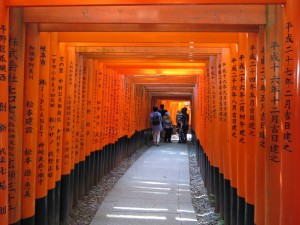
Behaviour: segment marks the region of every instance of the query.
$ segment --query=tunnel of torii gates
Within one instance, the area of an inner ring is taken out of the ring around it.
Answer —
[[[225,224],[290,225],[300,224],[299,204],[300,200],[300,152],[299,73],[300,63],[299,0],[156,0],[123,0],[104,1],[88,0],[0,0],[0,224],[67,224],[77,202],[106,174],[123,159],[145,144],[150,144],[151,127],[149,117],[152,107],[164,102],[174,118],[177,107],[184,102],[190,102],[192,145],[196,150],[198,163],[208,193],[216,197],[215,211],[220,212]]]

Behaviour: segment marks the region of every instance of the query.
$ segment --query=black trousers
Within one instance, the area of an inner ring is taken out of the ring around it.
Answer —
[[[173,128],[164,128],[165,130],[165,134],[164,141],[169,142],[171,142],[171,136],[173,132]]]

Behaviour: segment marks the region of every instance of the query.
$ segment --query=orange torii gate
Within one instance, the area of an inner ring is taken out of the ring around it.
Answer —
[[[250,1],[229,0],[209,1],[178,1],[177,4],[257,4],[258,21],[266,18],[258,13],[267,4],[276,4],[266,6],[268,11],[267,20],[257,26],[233,25],[218,28],[215,21],[212,27],[219,32],[200,33],[204,28],[193,26],[195,32],[183,33],[176,32],[183,27],[172,25],[173,32],[149,32],[146,38],[142,32],[113,33],[107,32],[86,33],[83,27],[92,22],[87,19],[77,28],[70,26],[73,32],[56,32],[54,27],[36,24],[38,15],[33,13],[32,7],[25,10],[26,34],[22,33],[21,10],[12,7],[35,6],[37,1],[7,0],[0,2],[0,85],[1,89],[0,102],[0,224],[9,224],[21,222],[46,221],[50,224],[68,224],[68,217],[74,203],[88,191],[92,183],[109,171],[120,155],[125,156],[136,145],[133,141],[147,133],[149,124],[147,115],[138,115],[139,121],[135,121],[133,115],[139,114],[136,109],[145,112],[150,112],[150,93],[155,91],[150,85],[161,85],[160,92],[168,81],[173,85],[187,82],[195,85],[192,100],[192,126],[200,150],[198,154],[208,191],[216,196],[217,209],[227,224],[293,224],[300,219],[297,210],[300,182],[297,178],[299,137],[298,119],[299,85],[299,23],[296,18],[299,0]],[[165,46],[178,46],[169,42],[189,42],[190,38],[207,43],[193,52],[202,63],[194,65],[204,71],[198,75],[193,67],[180,66],[176,69],[174,55],[180,53],[189,54],[187,50],[173,51]],[[167,58],[175,64],[150,66],[142,59],[147,52],[160,56],[170,54],[153,62],[160,63]],[[82,1],[55,1],[39,1],[40,6],[58,6],[82,6]],[[165,68],[169,80],[165,81],[157,76],[156,70]],[[115,1],[108,3],[114,5],[123,4],[134,5],[135,1]],[[97,23],[94,27],[112,30],[117,27]],[[135,59],[122,59],[122,53],[129,55],[135,50]],[[18,48],[8,41],[8,36],[20,42]],[[84,5],[97,6],[100,1],[89,0]],[[183,68],[187,71],[181,76],[171,74]],[[47,132],[44,116],[49,113],[49,129]],[[157,4],[174,4],[174,1],[156,1]],[[51,205],[46,218],[46,197]],[[14,77],[24,73],[24,85],[20,75],[16,84]],[[142,71],[149,71],[143,76],[133,76]],[[158,37],[160,43],[148,43]],[[48,101],[45,95],[48,87],[50,92]],[[90,173],[95,166],[99,169],[96,173]],[[151,1],[144,0],[142,4],[151,5]],[[18,54],[17,60],[8,52]],[[114,58],[99,59],[106,55]],[[171,6],[176,13],[179,7]],[[65,24],[57,27],[63,31]],[[131,26],[123,30],[133,31]],[[22,143],[15,142],[20,136]],[[113,14],[115,9],[107,7]],[[149,89],[145,90],[143,85],[148,85]],[[105,117],[112,112],[113,117]],[[114,18],[105,18],[110,22]],[[18,65],[16,72],[13,65]],[[23,98],[22,89],[26,90]],[[23,147],[23,153],[18,152]]]

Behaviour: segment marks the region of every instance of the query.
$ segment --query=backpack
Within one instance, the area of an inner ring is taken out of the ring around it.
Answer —
[[[155,125],[159,125],[160,124],[159,115],[158,114],[154,114],[152,118],[152,124]]]

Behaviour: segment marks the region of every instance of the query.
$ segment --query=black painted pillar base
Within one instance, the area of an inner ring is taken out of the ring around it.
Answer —
[[[47,196],[42,198],[36,199],[35,204],[35,224],[38,225],[46,225],[48,224],[48,220],[47,215],[48,215],[47,208]]]
[[[220,217],[223,218],[224,218],[224,192],[225,194],[224,185],[224,174],[220,173],[219,176],[219,188],[220,204]]]
[[[225,179],[224,182],[224,225],[230,225],[230,180]]]
[[[219,173],[219,168],[213,167],[214,179],[214,189],[213,193],[215,196],[215,211],[216,213],[220,212],[220,192],[219,187],[220,189],[219,178],[220,174]]]
[[[88,195],[90,188],[90,174],[91,176],[90,172],[91,168],[90,170],[90,155],[87,155],[85,158],[85,182],[84,180],[85,184],[85,188],[84,193],[86,195]]]
[[[69,200],[71,185],[70,187],[71,182],[71,178],[70,174],[66,175],[62,175],[61,180],[61,193],[60,198],[61,196],[60,205],[60,225],[69,225],[69,218],[70,212],[69,213],[70,206],[69,208],[70,202],[70,198]]]
[[[232,187],[230,189],[230,224],[233,225],[240,225],[237,222],[237,189]]]
[[[70,174],[70,183],[69,198],[69,211],[70,215],[73,215],[73,210],[74,212],[73,208],[74,198],[74,169],[71,169]]]
[[[61,182],[60,180],[56,182],[55,191],[55,224],[59,224],[60,218],[60,203],[61,199],[60,201],[61,191]]]
[[[74,188],[73,195],[73,207],[75,208],[77,204],[79,197],[79,163],[76,163],[74,166],[74,181],[73,190]]]
[[[35,225],[35,217],[34,216],[29,218],[23,219],[21,220],[21,224],[24,225]]]
[[[237,221],[238,225],[244,225],[245,217],[245,199],[242,197],[238,196],[237,201]]]
[[[254,205],[250,204],[246,202],[245,207],[245,223],[243,224],[248,225],[254,225],[254,209],[255,209]]]
[[[85,194],[85,173],[86,175],[85,168],[85,163],[84,161],[80,161],[79,164],[79,176],[78,180],[79,178],[78,194],[78,199],[83,199],[83,198]]]
[[[53,189],[48,190],[48,196],[47,194],[48,200],[48,225],[55,225],[55,188]]]

